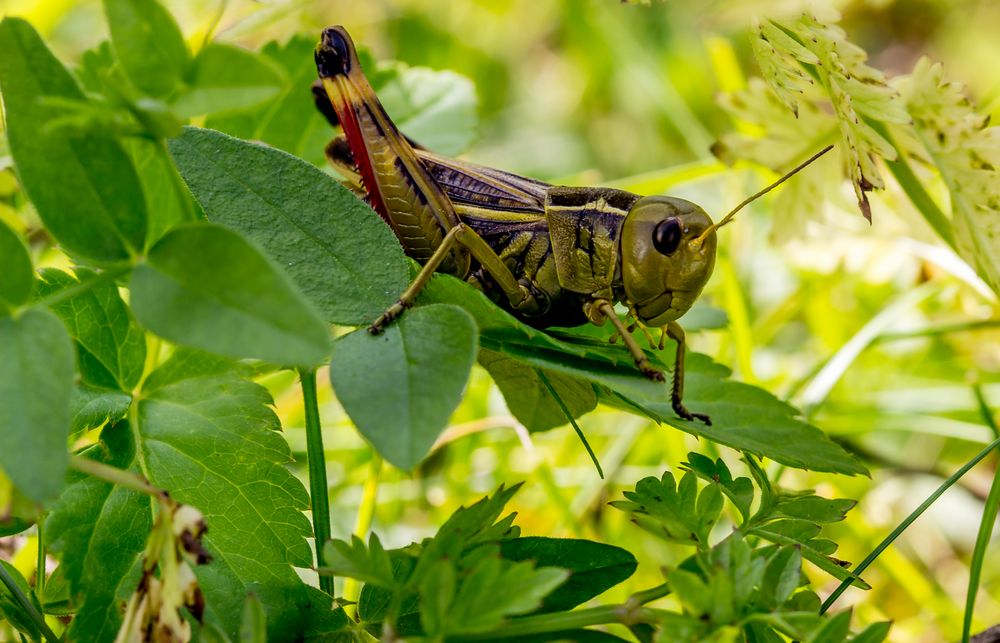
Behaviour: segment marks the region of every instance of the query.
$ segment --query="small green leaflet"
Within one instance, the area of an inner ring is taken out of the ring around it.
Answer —
[[[470,315],[457,306],[437,305],[409,311],[377,336],[371,336],[365,328],[338,339],[330,365],[330,379],[338,398],[361,432],[388,461],[405,470],[414,468],[427,454],[460,401],[478,348],[476,326]]]
[[[30,296],[34,285],[34,274],[31,260],[26,247],[20,237],[0,219],[0,315],[26,302]]]
[[[189,70],[191,58],[179,27],[169,12],[156,0],[104,0],[103,5],[116,55],[132,83],[141,91],[151,96],[163,98],[170,95],[182,86]]]

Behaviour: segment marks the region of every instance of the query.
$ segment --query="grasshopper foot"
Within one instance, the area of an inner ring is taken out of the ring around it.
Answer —
[[[672,402],[672,406],[675,413],[681,418],[688,421],[699,420],[708,426],[713,425],[708,415],[700,413],[693,413],[687,410],[681,401],[675,398]]]

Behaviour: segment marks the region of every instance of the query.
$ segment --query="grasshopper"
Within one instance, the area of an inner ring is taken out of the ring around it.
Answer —
[[[642,196],[613,188],[557,186],[487,167],[434,154],[403,135],[388,116],[361,69],[353,41],[342,26],[326,28],[314,53],[320,81],[313,85],[315,103],[333,125],[340,125],[345,136],[334,138],[326,148],[326,156],[352,189],[366,200],[395,233],[406,254],[424,266],[395,304],[370,325],[369,331],[376,334],[409,307],[436,270],[470,282],[519,319],[537,328],[611,323],[637,366],[646,377],[664,382],[664,373],[653,366],[630,331],[640,328],[652,347],[663,349],[667,336],[677,343],[671,390],[672,408],[680,418],[711,423],[708,415],[691,412],[683,405],[685,334],[677,320],[690,309],[712,274],[716,253],[716,230],[727,223],[746,204],[770,190],[830,149],[825,149],[732,210],[717,224],[695,203],[668,196]],[[618,301],[628,307],[625,320],[620,319],[613,306]],[[650,329],[661,329],[656,341]]]

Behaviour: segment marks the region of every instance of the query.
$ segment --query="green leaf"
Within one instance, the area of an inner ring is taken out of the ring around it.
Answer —
[[[331,126],[310,100],[304,99],[303,91],[317,78],[314,57],[316,37],[298,34],[283,44],[273,41],[264,46],[260,53],[285,71],[286,79],[280,93],[273,99],[257,106],[236,112],[210,117],[206,122],[206,127],[248,140],[261,141],[315,164],[325,165],[324,146],[334,133]]]
[[[141,573],[140,560],[152,522],[151,500],[146,496],[72,471],[68,484],[48,518],[44,532],[47,540],[47,548],[62,556],[60,568],[70,588],[70,593],[77,610],[68,630],[69,640],[86,640],[98,643],[113,641],[121,621],[120,607],[134,590]],[[100,444],[87,450],[82,456],[123,469],[136,469],[134,446],[128,425],[123,423],[103,430]]]
[[[178,116],[187,117],[238,110],[264,102],[276,96],[283,86],[282,69],[262,56],[238,47],[217,43],[209,43],[199,51],[193,63],[189,79],[189,87],[173,101],[173,107]]]
[[[393,571],[393,564],[376,534],[371,533],[367,547],[361,539],[354,534],[350,543],[335,539],[327,542],[324,547],[324,567],[319,572],[353,578],[384,589],[393,589],[397,584]]]
[[[843,612],[838,613],[827,620],[808,638],[807,643],[842,643],[848,637],[852,612],[850,609]]]
[[[70,424],[70,402],[73,388],[74,364],[72,343],[58,317],[45,310],[29,309],[16,318],[0,317],[0,428],[0,466],[18,489],[31,499],[40,502],[54,498],[63,486],[67,462],[67,440]]]
[[[360,431],[388,461],[405,470],[414,468],[427,454],[459,402],[477,351],[477,329],[471,317],[461,309],[453,306],[441,305],[410,310],[378,336],[373,336],[363,329],[340,338],[335,344],[330,367],[330,379],[339,400]]]
[[[636,370],[629,354],[623,347],[588,338],[565,341],[521,323],[488,300],[480,291],[447,275],[433,277],[418,299],[418,304],[453,303],[461,306],[473,316],[480,331],[480,346],[534,366],[601,385],[599,401],[640,413],[690,433],[736,449],[747,451],[794,467],[848,474],[866,474],[867,470],[859,461],[827,437],[817,428],[798,418],[798,411],[761,388],[728,380],[730,370],[699,353],[687,353],[684,401],[690,410],[709,413],[713,425],[680,420],[673,414],[668,385],[648,380]],[[653,362],[662,365],[673,363],[669,350],[659,355],[647,353]]]
[[[779,548],[767,563],[762,587],[770,589],[774,594],[767,597],[768,604],[774,607],[782,606],[791,596],[800,583],[802,557],[799,548],[792,546]]]
[[[568,577],[568,571],[552,568],[536,568],[530,563],[511,563],[495,556],[483,556],[465,573],[459,584],[456,580],[452,565],[447,562],[438,565],[433,574],[426,577],[421,587],[422,607],[422,621],[427,636],[469,634],[488,631],[500,625],[506,617],[529,613],[541,606],[542,600]],[[424,619],[427,615],[436,615],[438,618]]]
[[[181,349],[148,376],[138,403],[135,426],[122,422],[104,429],[100,442],[88,455],[147,476],[154,485],[168,490],[176,501],[199,508],[210,528],[203,540],[213,560],[194,568],[205,596],[207,618],[221,625],[231,638],[238,632],[244,599],[251,590],[265,607],[270,635],[292,638],[302,629],[307,599],[304,586],[291,566],[310,567],[313,558],[306,538],[312,533],[303,511],[308,507],[308,497],[301,483],[285,468],[291,457],[266,390],[248,379],[252,371],[223,359]],[[146,534],[152,524],[152,507],[149,498],[77,475],[51,515],[46,532],[60,552],[74,596],[86,598],[80,612],[89,616],[75,628],[76,640],[112,640],[121,617],[115,602],[132,593],[139,578],[132,569],[144,547]]]
[[[306,641],[320,641],[324,643],[354,643],[355,639],[352,633],[352,622],[343,608],[339,603],[335,604],[333,598],[316,587],[307,586],[306,591],[309,602],[307,607],[308,613],[302,638]]]
[[[191,63],[190,56],[179,27],[170,14],[157,0],[104,0],[103,5],[116,55],[132,83],[143,92],[154,97],[166,97],[182,84]]]
[[[479,362],[491,375],[504,397],[511,413],[531,432],[542,431],[565,425],[568,421],[562,409],[542,383],[537,369],[508,357],[499,352],[483,349],[479,353]],[[580,379],[545,370],[546,376],[575,419],[594,409],[597,403],[597,397],[592,384]]]
[[[619,547],[587,540],[537,537],[522,537],[503,541],[501,545],[501,554],[505,559],[517,562],[532,560],[537,567],[554,567],[567,570],[571,573],[565,582],[545,598],[539,612],[552,612],[569,610],[593,598],[630,577],[637,567],[637,561],[631,553]]]
[[[857,501],[850,499],[828,499],[813,495],[809,495],[780,501],[775,509],[778,514],[791,518],[802,519],[822,523],[829,523],[841,521],[846,517],[846,513],[856,505]]]
[[[34,283],[34,274],[31,259],[27,249],[20,237],[0,219],[0,315],[26,302],[30,298]]]
[[[990,114],[977,112],[963,84],[945,80],[943,67],[923,57],[916,65],[912,74],[896,79],[895,85],[901,92],[914,123],[913,131],[900,132],[910,154],[935,165],[950,192],[952,213],[951,220],[958,252],[996,292],[1000,292],[1000,227],[997,223],[1000,207],[997,186],[1000,181],[1000,138],[995,127],[990,127]]]
[[[147,248],[151,247],[167,232],[181,223],[194,221],[197,206],[189,193],[185,189],[169,155],[164,149],[159,141],[155,142],[140,138],[134,138],[123,141],[131,156],[141,182],[149,214],[146,244]]]
[[[477,110],[477,99],[473,83],[467,78],[450,71],[437,71],[420,67],[409,67],[402,62],[380,67],[380,71],[393,72],[383,75],[384,79],[375,89],[387,112],[402,132],[425,147],[443,155],[457,155],[466,150],[475,138],[478,123]]]
[[[185,224],[165,235],[150,251],[145,261],[134,269],[130,286],[132,308],[140,323],[166,339],[219,354],[239,358],[256,358],[283,365],[310,366],[324,360],[328,353],[329,342],[327,326],[290,280],[276,265],[237,233],[221,226],[206,224]]]
[[[266,615],[264,611],[263,606],[254,593],[249,593],[244,602],[239,631],[239,639],[240,643],[266,643]]]
[[[0,616],[4,619],[19,632],[34,640],[43,640],[41,633],[30,614],[5,584],[0,583]],[[34,606],[38,615],[43,613],[38,598],[18,569],[3,559],[0,563],[22,593]]]
[[[97,262],[113,262],[123,260],[140,251],[145,238],[146,212],[142,191],[134,168],[126,152],[109,132],[87,131],[68,136],[65,131],[54,131],[46,125],[61,114],[61,108],[51,105],[52,99],[83,101],[84,95],[66,69],[51,53],[31,26],[22,19],[7,17],[0,25],[0,89],[3,93],[8,139],[21,184],[36,207],[47,229],[69,252]]]
[[[71,417],[70,435],[77,435],[88,430],[101,427],[108,422],[113,423],[125,418],[131,403],[131,395],[117,390],[99,388],[80,383],[76,386],[70,403]]]
[[[692,451],[688,456],[687,467],[703,480],[720,487],[722,491],[736,507],[745,521],[749,519],[751,506],[755,494],[753,485],[749,478],[741,477],[734,479],[725,462],[720,458],[713,462],[710,458]]]
[[[686,473],[678,484],[670,472],[665,472],[661,478],[647,477],[636,483],[635,491],[624,491],[627,500],[610,502],[612,506],[633,514],[632,519],[642,528],[668,541],[707,547],[710,531],[722,513],[722,496],[717,486],[711,485],[704,488],[699,495],[697,488],[696,475],[692,472]]]
[[[885,621],[872,624],[849,640],[853,643],[880,643],[886,639],[891,628],[891,621]]]
[[[170,142],[170,150],[182,174],[211,221],[239,230],[262,247],[285,270],[330,322],[348,325],[370,324],[399,297],[409,281],[409,271],[399,243],[389,228],[363,202],[318,169],[281,151],[241,141],[215,131],[187,128],[181,137]]]
[[[50,307],[62,320],[76,344],[79,369],[85,382],[93,386],[129,392],[136,386],[142,373],[146,355],[145,337],[120,295],[115,283],[101,283]],[[41,272],[38,287],[38,297],[46,297],[96,278],[93,272],[79,269],[76,276],[54,269],[45,269]]]
[[[714,596],[707,584],[699,577],[693,573],[680,569],[673,569],[665,572],[666,578],[673,592],[684,607],[686,611],[696,616],[708,615],[713,609]]]

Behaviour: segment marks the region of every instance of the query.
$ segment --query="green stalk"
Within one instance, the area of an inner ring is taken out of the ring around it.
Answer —
[[[59,643],[59,639],[51,629],[46,622],[43,615],[39,612],[35,605],[24,593],[21,588],[13,579],[4,565],[0,564],[0,579],[15,600],[25,612],[43,635],[48,643]]]
[[[161,499],[167,496],[164,490],[156,487],[140,476],[128,471],[71,453],[69,462],[70,468],[113,484]]]
[[[971,629],[977,590],[980,583],[982,568],[1000,504],[1000,466],[994,472],[994,478],[987,498],[985,502],[983,515],[981,520],[970,564],[970,570],[964,617],[963,622],[962,643],[968,643],[971,635]],[[1000,439],[1000,429],[995,422],[992,412],[987,403],[981,387],[977,384],[973,388],[980,412],[984,420],[990,427],[996,437]]]
[[[378,490],[383,466],[383,459],[376,450],[372,450],[372,457],[369,467],[369,473],[363,486],[363,494],[358,509],[358,513],[353,534],[362,540],[366,540],[371,530],[377,503]],[[360,599],[361,583],[356,579],[347,577],[344,582],[343,589],[343,598],[345,602],[355,603]]]
[[[928,508],[948,489],[952,486],[966,473],[1000,445],[1000,438],[997,438],[943,482],[923,503],[912,512],[860,563],[852,570],[854,575],[860,576],[878,557],[887,548]],[[852,583],[852,579],[848,578],[843,581],[824,602],[820,610],[820,614],[825,613]]]
[[[45,567],[46,557],[43,542],[43,532],[44,516],[40,516],[36,525],[37,548],[36,565],[36,585],[35,590],[37,595],[41,596],[44,592],[45,581],[46,579],[45,573],[46,571]]]
[[[316,374],[315,369],[299,370],[304,407],[307,442],[307,452],[313,525],[315,538],[316,564],[318,568],[324,566],[323,549],[325,544],[330,538],[330,520],[328,490],[325,457],[317,399]],[[320,588],[332,597],[335,593],[333,576],[324,574],[319,577]]]

